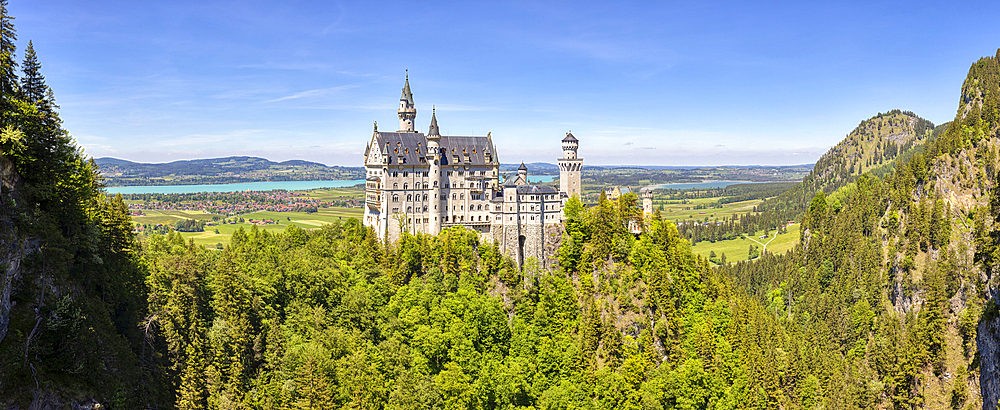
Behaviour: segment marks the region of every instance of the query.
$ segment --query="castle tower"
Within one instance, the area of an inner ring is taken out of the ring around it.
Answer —
[[[581,179],[582,165],[583,160],[577,156],[578,145],[578,141],[571,132],[567,132],[565,137],[562,141],[563,157],[557,160],[560,171],[560,191],[565,193],[569,197],[582,195]]]
[[[400,123],[400,127],[399,132],[415,132],[414,122],[416,115],[416,110],[408,81],[408,75],[407,73],[405,85],[402,90],[398,112]]]
[[[524,163],[522,162],[518,169],[518,179],[519,183],[526,185],[528,184],[528,170]]]
[[[652,190],[643,190],[641,193],[641,197],[643,212],[645,217],[648,217],[652,215],[654,211],[653,206],[653,194]]]
[[[430,217],[428,233],[432,235],[437,235],[441,230],[441,219],[445,213],[437,209],[440,204],[441,186],[441,178],[440,161],[441,157],[440,148],[440,143],[441,137],[436,118],[436,109],[432,109],[432,117],[427,136],[427,147],[430,164],[428,173],[432,191],[431,204],[429,210],[432,214]]]

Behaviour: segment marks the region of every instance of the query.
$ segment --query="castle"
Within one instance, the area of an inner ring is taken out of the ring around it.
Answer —
[[[404,232],[435,235],[452,226],[463,226],[479,233],[481,240],[494,242],[521,267],[528,258],[535,258],[545,269],[555,266],[554,255],[562,237],[563,205],[573,195],[581,196],[581,175],[583,160],[577,156],[578,140],[568,131],[562,141],[563,157],[557,160],[560,173],[560,187],[529,184],[527,167],[522,163],[516,175],[502,178],[499,171],[500,161],[490,132],[485,136],[442,136],[433,110],[427,135],[415,130],[416,109],[407,76],[399,102],[399,130],[392,132],[378,132],[377,123],[365,151],[366,187],[363,224],[374,228],[380,238],[397,241]]]

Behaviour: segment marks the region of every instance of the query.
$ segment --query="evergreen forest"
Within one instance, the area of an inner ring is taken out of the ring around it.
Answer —
[[[658,212],[644,216],[633,193],[587,207],[577,198],[569,199],[555,270],[531,259],[520,269],[493,244],[459,226],[435,236],[406,235],[394,244],[381,241],[355,218],[307,231],[291,226],[281,234],[255,229],[238,231],[223,250],[195,246],[175,232],[137,237],[123,198],[106,196],[98,168],[63,127],[53,91],[47,85],[31,41],[18,57],[14,19],[0,2],[0,339],[0,404],[3,408],[208,409],[995,409],[1000,398],[1000,323],[997,296],[1000,261],[1000,195],[995,193],[1000,163],[1000,53],[974,62],[962,87],[955,120],[937,127],[912,113],[896,110],[870,118],[821,159],[806,180],[758,208],[760,225],[794,218],[803,222],[799,244],[790,252],[714,268],[691,252],[689,240]]]

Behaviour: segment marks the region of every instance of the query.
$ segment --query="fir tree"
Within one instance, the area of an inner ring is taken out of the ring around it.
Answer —
[[[39,63],[33,46],[33,42],[29,40],[29,44],[25,50],[24,60],[22,64],[23,75],[20,80],[20,86],[23,97],[29,104],[33,104],[40,109],[42,100],[48,95],[48,88],[45,83],[44,78],[40,71],[41,67]]]

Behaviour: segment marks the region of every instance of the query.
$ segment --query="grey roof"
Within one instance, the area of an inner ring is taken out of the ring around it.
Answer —
[[[520,171],[522,170],[527,171],[527,168],[523,162],[522,162],[518,169]]]
[[[402,90],[402,94],[401,99],[406,99],[410,105],[414,104],[412,93],[411,93],[409,84],[408,79],[408,75],[407,73],[405,85]]]
[[[573,135],[571,132],[567,132],[565,138],[561,141],[566,142],[570,142],[570,141],[574,142],[578,141]]]
[[[497,161],[496,152],[491,140],[486,137],[460,136],[442,136],[439,144],[442,156],[441,165],[486,165],[491,164]],[[486,151],[492,154],[491,162],[487,162],[485,158]]]
[[[517,188],[517,194],[554,194],[558,193],[558,189],[556,187],[549,185],[518,185]]]
[[[428,135],[429,136],[440,136],[440,134],[438,124],[436,118],[436,110],[432,110],[432,117],[429,128]]]
[[[392,165],[398,165],[402,164],[411,165],[426,165],[426,140],[423,134],[414,132],[377,132],[377,142],[381,146],[383,151],[389,158],[388,164]],[[425,161],[420,161],[422,157]]]
[[[441,165],[488,165],[496,161],[495,149],[491,140],[485,137],[455,136],[442,136],[439,143],[442,156]],[[378,132],[376,140],[383,152],[389,156],[389,165],[427,165],[426,159],[427,151],[427,139],[424,134],[417,132]],[[485,152],[492,152],[492,162],[486,163]]]

